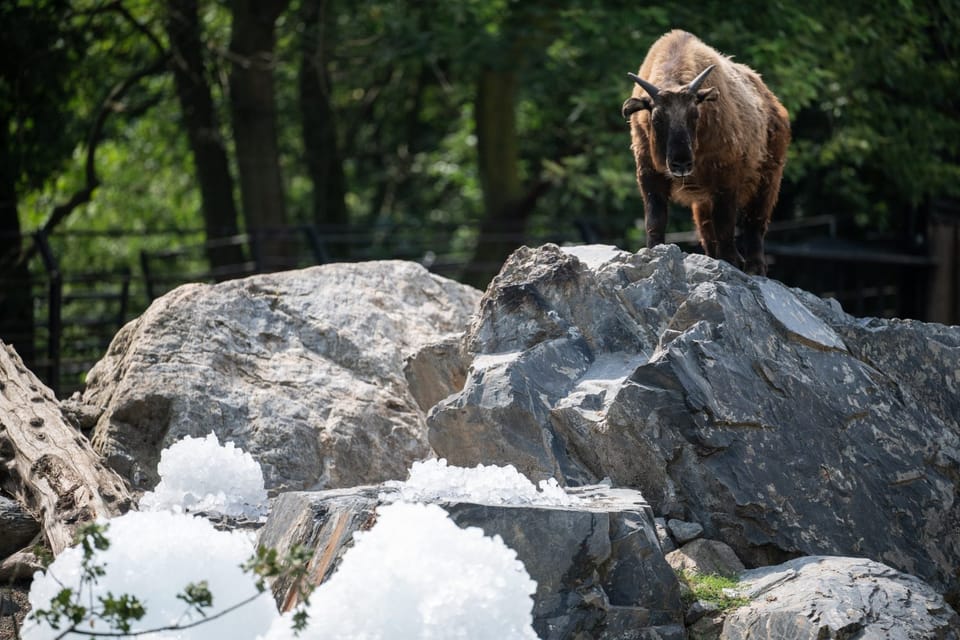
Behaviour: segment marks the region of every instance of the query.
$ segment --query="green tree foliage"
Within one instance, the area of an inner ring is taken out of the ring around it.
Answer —
[[[293,0],[270,4],[272,31],[257,34],[273,49],[267,62],[272,80],[256,98],[276,109],[276,161],[271,161],[270,206],[256,220],[349,225],[369,232],[360,244],[338,247],[334,255],[360,258],[403,253],[403,227],[439,243],[471,248],[483,220],[493,221],[506,203],[527,202],[529,208],[492,226],[516,222],[539,239],[583,236],[636,249],[642,242],[634,221],[642,215],[626,126],[617,111],[632,88],[625,72],[637,70],[651,42],[670,28],[684,28],[760,71],[791,112],[794,135],[777,218],[793,218],[831,212],[842,216],[851,235],[900,231],[904,214],[939,196],[958,196],[958,19],[957,0],[901,0],[889,3],[797,1],[642,4],[527,0],[398,1]],[[4,5],[3,28],[17,36],[4,39],[4,79],[0,99],[13,140],[19,225],[28,231],[44,223],[52,207],[83,185],[87,131],[107,90],[170,47],[164,27],[166,4],[133,0],[21,1]],[[204,228],[195,162],[171,73],[138,82],[125,103],[134,116],[111,119],[96,162],[100,186],[92,202],[75,211],[62,229],[119,228],[139,231]],[[238,171],[230,79],[249,62],[235,21],[254,4],[198,1],[197,8],[207,84],[240,208],[239,228],[249,227],[253,204],[239,196],[253,171]],[[87,264],[137,252],[112,240],[89,246],[67,264]],[[172,242],[170,238],[150,240],[146,234],[139,246]],[[685,216],[673,216],[674,227],[690,228]],[[16,94],[7,78],[20,73]]]

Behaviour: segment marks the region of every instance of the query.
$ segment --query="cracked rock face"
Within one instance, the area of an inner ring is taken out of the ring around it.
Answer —
[[[894,570],[885,565],[860,558],[811,556],[793,560],[781,565],[752,570],[743,574],[738,591],[752,600],[749,604],[729,614],[724,622],[720,640],[797,640],[810,638],[837,639],[843,638],[932,639],[950,640],[960,637],[960,618],[932,588],[914,577]]]
[[[156,300],[142,316],[126,325],[114,339],[106,356],[91,370],[81,402],[97,410],[94,444],[112,467],[129,479],[135,488],[148,489],[156,483],[156,466],[161,449],[186,435],[203,437],[213,430],[222,442],[231,441],[255,457],[263,469],[268,489],[292,489],[340,487],[405,478],[410,464],[429,455],[424,413],[417,401],[433,392],[416,386],[429,383],[440,355],[418,356],[420,351],[464,330],[479,300],[480,291],[431,274],[412,262],[384,261],[353,264],[336,264],[241,279],[215,285],[187,284]],[[458,353],[452,350],[443,366],[448,372],[457,369]],[[417,374],[408,379],[405,366],[410,359]]]
[[[553,477],[571,486],[610,478],[615,486],[637,487],[661,515],[703,523],[706,537],[726,541],[749,566],[774,563],[805,554],[864,555],[923,578],[940,590],[957,592],[960,551],[960,328],[851,318],[835,305],[767,279],[750,277],[723,263],[666,245],[633,254],[599,246],[567,250],[551,246],[517,250],[486,292],[464,342],[472,361],[463,390],[436,404],[428,418],[430,444],[454,465],[512,464],[534,480]]]

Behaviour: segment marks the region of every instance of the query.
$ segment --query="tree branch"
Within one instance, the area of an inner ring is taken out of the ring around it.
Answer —
[[[167,55],[167,50],[157,36],[145,25],[137,20],[123,4],[121,1],[113,2],[113,8],[131,24],[135,29],[146,37],[156,49],[159,56],[163,56]]]
[[[104,136],[104,128],[110,114],[123,111],[123,107],[119,102],[133,86],[145,78],[160,73],[166,69],[169,58],[169,54],[165,54],[146,67],[139,70],[116,85],[102,102],[89,134],[87,142],[87,154],[85,162],[85,185],[73,194],[67,201],[56,206],[50,217],[43,225],[42,232],[48,235],[77,207],[90,201],[94,190],[100,185],[96,174],[95,155],[98,147]],[[26,253],[24,259],[29,260],[37,252],[35,247]]]
[[[60,640],[70,634],[92,637],[102,637],[106,638],[113,637],[126,638],[168,631],[177,631],[192,628],[215,620],[251,602],[264,593],[259,592],[217,613],[189,623],[164,626],[146,630],[125,632],[107,631],[89,631],[78,629],[74,627],[68,628],[53,640]]]

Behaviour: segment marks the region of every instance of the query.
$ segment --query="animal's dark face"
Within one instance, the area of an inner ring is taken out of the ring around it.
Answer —
[[[716,99],[717,93],[714,87],[700,90],[700,86],[714,66],[710,66],[688,85],[675,89],[660,89],[630,74],[647,93],[647,97],[631,97],[624,103],[622,112],[625,118],[637,111],[644,110],[650,111],[648,135],[652,138],[653,151],[658,161],[672,177],[686,177],[693,173],[696,147],[695,142],[700,106],[703,102]]]

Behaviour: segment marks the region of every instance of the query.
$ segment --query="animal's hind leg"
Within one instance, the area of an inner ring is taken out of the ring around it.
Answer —
[[[774,206],[778,197],[782,173],[782,164],[779,169],[764,174],[770,178],[764,178],[759,185],[757,193],[744,209],[741,224],[741,238],[745,261],[744,271],[751,274],[766,275],[766,266],[764,250],[764,239]]]
[[[721,259],[739,268],[743,268],[743,259],[737,250],[735,243],[735,227],[736,215],[735,200],[729,196],[721,195],[711,201],[696,202],[692,206],[693,217],[700,237],[701,244],[706,254],[711,257]]]
[[[744,214],[741,222],[743,246],[746,260],[745,271],[766,276],[766,267],[763,242],[774,207],[778,198],[790,135],[789,120],[786,110],[774,100],[775,104],[769,107],[768,120],[768,142],[766,159],[759,169],[760,181],[756,193],[744,209]]]
[[[745,220],[741,231],[741,245],[743,250],[744,260],[744,272],[754,275],[766,276],[766,265],[763,241],[766,230],[766,225],[748,224]]]

